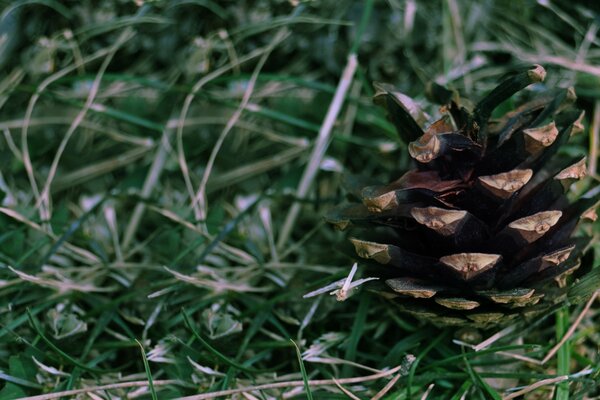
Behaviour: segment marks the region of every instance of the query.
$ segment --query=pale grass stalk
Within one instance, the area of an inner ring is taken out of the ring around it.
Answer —
[[[260,399],[248,393],[242,393],[242,396],[247,400],[258,400]]]
[[[224,74],[236,67],[231,62],[229,64],[214,71],[201,78],[193,87],[191,91],[186,97],[176,124],[176,137],[177,143],[178,161],[182,174],[186,188],[191,199],[194,199],[194,190],[190,175],[183,145],[183,129],[186,125],[185,121],[193,100],[197,94],[206,84]],[[244,63],[253,59],[261,55],[266,50],[259,48],[238,59],[238,63]],[[200,219],[200,210],[196,202],[191,202],[193,207],[196,219]]]
[[[350,272],[345,280],[343,285],[339,290],[336,295],[338,301],[344,301],[348,298],[349,292],[352,282],[353,279],[358,267],[357,263],[355,262],[352,267]]]
[[[246,90],[238,107],[224,128],[213,148],[203,174],[198,190],[193,199],[193,205],[198,203],[199,215],[196,216],[201,220],[206,220],[207,209],[206,186],[210,176],[217,156],[226,138],[237,122],[240,118],[246,107],[252,95],[259,75],[263,67],[274,48],[288,37],[291,34],[287,28],[283,28],[276,33],[274,38],[265,50],[254,69],[252,74],[248,82]]]
[[[421,400],[427,400],[428,397],[435,385],[434,383],[431,383],[428,387],[426,391],[423,394],[421,398]]]
[[[516,329],[516,325],[511,325],[496,333],[487,339],[475,346],[471,346],[474,351],[480,351],[490,346],[498,340],[512,333]]]
[[[271,211],[269,205],[263,204],[259,206],[259,215],[265,232],[267,236],[267,241],[271,257],[271,261],[278,263],[279,259],[278,253],[275,246],[274,233],[272,219]]]
[[[168,219],[174,222],[183,226],[191,231],[199,234],[203,234],[203,231],[197,227],[193,224],[187,221],[181,217],[173,211],[165,208],[161,208],[153,205],[148,206],[149,209],[162,215]]]
[[[521,58],[524,61],[540,64],[552,64],[567,69],[585,73],[598,77],[600,77],[600,67],[584,63],[579,63],[566,57],[547,55],[541,55],[522,51],[518,49],[510,49],[508,50],[513,50],[517,57]]]
[[[347,105],[345,114],[342,123],[343,129],[340,134],[341,137],[347,138],[351,136],[354,128],[354,125],[359,108],[359,104],[356,102],[352,102]],[[350,98],[359,98],[362,87],[362,81],[354,81],[350,90]]]
[[[464,69],[467,65],[467,57],[466,44],[463,32],[464,30],[461,15],[465,15],[469,12],[465,10],[461,13],[458,2],[455,0],[447,0],[448,8],[451,17],[450,20],[453,35],[457,53],[451,65],[457,65],[459,69]],[[472,92],[473,83],[469,74],[462,74],[466,94]],[[467,7],[468,5],[464,3],[460,3],[461,7]]]
[[[573,59],[564,56],[550,55],[545,55],[537,53],[531,53],[521,48],[517,47],[512,44],[507,43],[483,42],[475,42],[472,47],[472,51],[489,52],[494,52],[499,51],[511,53],[523,61],[530,62],[536,64],[551,64],[570,70],[586,73],[598,77],[600,76],[600,67],[594,65],[578,62]]]
[[[358,63],[356,54],[350,53],[347,62],[334,96],[320,130],[313,150],[296,192],[296,196],[300,199],[305,198],[317,174],[319,167],[328,147],[331,137],[332,130],[336,120],[340,112],[353,79]],[[295,202],[291,207],[281,229],[277,246],[280,250],[284,247],[288,240],[301,209],[301,203]]]
[[[463,34],[463,30],[459,5],[456,0],[447,0],[447,6],[451,16],[450,21],[455,44],[457,52],[455,60],[452,60],[453,65],[457,63],[461,65],[465,65],[466,49],[465,40]],[[467,6],[464,3],[463,6]],[[465,15],[465,12],[461,13]]]
[[[127,135],[105,125],[98,124],[90,121],[83,120],[79,125],[83,128],[95,131],[106,135],[118,142],[126,143],[144,147],[148,147],[152,146],[154,142],[153,139],[137,137],[133,135]],[[40,117],[36,118],[32,118],[28,123],[28,127],[49,125],[53,124],[60,125],[69,125],[72,121],[72,117]],[[0,122],[0,129],[7,129],[20,128],[22,129],[25,123],[23,119],[17,119]]]
[[[322,219],[316,223],[313,228],[297,241],[292,244],[285,249],[280,255],[280,259],[284,259],[295,252],[300,250],[305,243],[315,234],[320,230],[325,223]],[[286,265],[285,263],[280,265]]]
[[[593,118],[592,123],[589,134],[589,141],[588,172],[590,176],[597,176],[598,151],[600,146],[600,100],[596,100],[594,104]]]
[[[542,365],[549,361],[566,341],[572,336],[600,293],[600,290],[596,290],[587,302],[583,309],[561,339],[546,355],[542,360],[533,359],[529,357],[507,352],[498,352],[498,354],[537,365]],[[515,327],[514,325],[504,329],[477,345],[473,346],[457,341],[457,343],[470,347],[475,351],[479,351],[485,349],[498,340],[514,331]]]
[[[227,291],[231,291],[237,293],[265,293],[271,291],[271,288],[267,287],[253,287],[242,283],[238,284],[222,280],[201,279],[193,276],[183,274],[173,270],[165,266],[164,269],[171,274],[178,280],[191,284],[198,287],[207,288],[219,293]]]
[[[351,399],[354,400],[361,400],[358,396],[354,395],[351,391],[342,386],[335,378],[332,378],[336,386],[345,394]]]
[[[232,42],[229,35],[228,31],[225,29],[219,29],[218,34],[219,38],[224,42],[227,52],[229,58],[233,67],[233,73],[237,75],[241,74],[239,59],[235,47]]]
[[[13,154],[17,160],[22,161],[23,161],[23,157],[21,152],[13,140],[9,129],[6,126],[3,130],[3,132],[7,145],[9,149]]]
[[[72,51],[75,64],[78,66],[77,70],[79,75],[83,75],[85,73],[85,69],[82,54],[78,45],[74,38],[73,32],[69,29],[65,29],[63,32],[63,35]]]
[[[539,365],[540,361],[536,359],[518,354],[503,351],[499,351],[495,353],[498,355],[504,356],[508,358],[512,358],[517,360]]]
[[[389,392],[396,383],[403,375],[402,373],[398,373],[398,374],[394,376],[394,378],[387,383],[376,395],[372,397],[372,400],[379,400]]]
[[[306,139],[283,134],[272,131],[269,127],[265,127],[251,122],[242,120],[240,119],[236,125],[237,127],[260,135],[273,142],[302,147],[307,147],[308,143]],[[229,119],[225,117],[217,117],[204,116],[200,117],[188,118],[184,121],[184,127],[191,127],[201,125],[225,125]],[[168,128],[177,129],[179,120],[171,119],[167,122]],[[0,127],[2,127],[1,122]]]
[[[363,364],[335,357],[309,357],[303,360],[309,363],[325,364],[336,365],[347,365],[355,368],[364,370],[373,373],[377,373],[381,371]]]
[[[131,150],[108,159],[89,165],[83,167],[74,171],[66,173],[56,178],[52,187],[52,193],[56,193],[69,188],[83,183],[118,169],[126,166],[143,157],[150,149],[146,147],[138,147]]]
[[[104,217],[110,233],[113,246],[115,253],[115,257],[117,262],[123,262],[123,255],[122,250],[120,246],[117,216],[114,204],[108,203],[109,204],[104,204],[103,209]]]
[[[83,394],[87,394],[100,391],[129,388],[144,387],[150,386],[147,380],[141,381],[124,382],[95,386],[91,386],[86,388],[76,389],[59,392],[50,393],[41,395],[24,397],[19,400],[47,400],[58,399],[62,397],[69,397]],[[153,384],[156,386],[177,385],[183,386],[182,382],[177,380],[153,380]]]
[[[17,270],[10,266],[7,266],[9,270],[18,276],[21,280],[29,282],[33,284],[57,290],[60,293],[65,293],[71,291],[86,293],[92,292],[97,293],[115,292],[118,288],[116,286],[110,287],[100,287],[90,284],[70,282],[65,280],[60,281],[58,280],[39,277],[40,276],[30,275]]]
[[[402,37],[405,39],[409,37],[412,34],[415,23],[415,17],[417,9],[417,4],[416,0],[406,0],[404,6],[403,19],[403,23],[401,27]]]
[[[209,182],[205,192],[210,193],[223,188],[243,181],[251,177],[259,175],[278,167],[285,165],[304,154],[306,149],[305,147],[294,147],[276,154],[239,167],[218,175],[214,175]]]
[[[583,36],[583,31],[579,22],[575,19],[573,17],[570,13],[566,12],[561,9],[552,1],[546,0],[542,0],[544,1],[539,0],[537,3],[541,6],[545,7],[551,11],[555,14],[566,23],[571,26],[572,29],[577,32]],[[600,46],[600,41],[599,43],[597,39],[593,41]]]
[[[243,265],[252,265],[256,263],[255,257],[251,255],[247,252],[243,250],[227,244],[221,241],[213,252],[216,255],[218,255],[235,262],[239,263]]]
[[[10,74],[6,75],[5,78],[0,81],[0,110],[10,97],[11,92],[20,84],[26,75],[24,69],[17,67],[12,70]]]
[[[159,180],[165,165],[169,151],[171,148],[170,143],[173,130],[166,127],[163,130],[156,154],[154,158],[149,171],[144,181],[140,195],[144,199],[149,197]],[[128,249],[134,237],[145,210],[146,206],[143,202],[139,202],[134,208],[130,219],[125,230],[123,240],[121,246],[124,251]]]
[[[575,60],[576,63],[584,63],[587,57],[590,47],[597,35],[599,27],[594,21],[589,27],[585,35],[583,40],[579,46]],[[572,81],[575,82],[576,78],[576,71],[570,71],[569,74]]]
[[[56,81],[64,77],[79,67],[76,63],[70,66],[66,67],[45,79],[36,89],[35,93],[31,96],[25,113],[24,120],[21,131],[21,150],[23,157],[23,163],[37,204],[40,204],[40,194],[33,168],[29,152],[28,139],[28,134],[29,122],[32,118],[33,110],[35,105],[41,96],[41,93],[50,85]],[[98,51],[92,55],[84,59],[84,63],[92,62],[109,54],[111,50],[105,48]],[[43,219],[44,214],[40,206],[40,216]]]
[[[277,382],[235,389],[226,390],[183,397],[178,400],[203,400],[229,396],[240,393],[261,390],[288,388],[301,386],[305,385],[303,380],[298,380],[294,381]],[[356,384],[381,379],[395,374],[401,370],[405,370],[406,369],[405,365],[400,365],[388,371],[383,371],[376,374],[361,377],[345,378],[339,379],[309,380],[307,384],[311,387],[326,386],[340,384]]]
[[[586,304],[584,308],[562,338],[548,353],[541,362],[542,365],[551,359],[565,342],[571,337],[581,322],[584,317],[587,313],[600,292],[600,290],[596,290]]]
[[[23,223],[31,228],[40,232],[51,238],[52,240],[56,241],[60,238],[53,233],[49,232],[40,225],[32,221],[16,211],[5,207],[0,207],[0,212],[19,222]],[[62,246],[75,258],[89,265],[93,265],[101,263],[101,259],[99,257],[87,250],[71,244],[65,241]]]
[[[503,397],[502,400],[509,400],[517,398],[523,395],[531,392],[539,388],[544,386],[556,384],[565,381],[569,379],[569,375],[565,375],[552,378],[544,379],[536,382],[526,387],[521,390],[517,391]]]
[[[220,241],[213,253],[223,256],[231,260],[239,263],[245,266],[251,265],[255,263],[254,257],[248,253],[240,249],[234,247]],[[154,211],[192,231],[203,236],[208,240],[212,240],[210,236],[197,226],[187,221],[172,211],[167,209],[151,205],[149,208]]]

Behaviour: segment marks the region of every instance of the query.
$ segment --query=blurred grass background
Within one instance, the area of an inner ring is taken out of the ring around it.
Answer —
[[[573,139],[566,152],[588,154],[590,174],[595,179],[600,123],[600,3],[580,1],[463,1],[459,0],[317,1],[271,0],[224,1],[198,0],[164,1],[0,1],[0,399],[10,399],[47,394],[45,398],[72,398],[82,388],[81,399],[172,398],[205,393],[206,398],[222,397],[245,399],[306,398],[464,399],[513,398],[523,387],[531,399],[600,397],[599,314],[597,305],[585,313],[559,359],[536,365],[556,342],[556,325],[571,325],[582,309],[573,307],[560,321],[551,316],[525,331],[510,333],[479,353],[452,340],[479,342],[495,332],[457,332],[430,327],[395,312],[385,300],[361,292],[342,303],[327,295],[303,299],[303,295],[347,276],[353,263],[344,235],[323,224],[322,214],[345,197],[340,185],[342,173],[363,173],[383,182],[397,177],[409,164],[406,149],[382,111],[371,104],[372,81],[388,82],[426,106],[424,92],[428,81],[447,85],[476,100],[493,87],[505,72],[537,62],[547,69],[546,87],[575,87],[579,106],[586,110],[586,134]],[[351,53],[359,60],[321,159],[310,155]],[[296,192],[306,167],[318,171],[304,197]],[[282,227],[294,203],[302,206],[287,235]]]

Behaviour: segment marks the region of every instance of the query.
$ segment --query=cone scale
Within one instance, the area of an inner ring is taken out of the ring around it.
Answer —
[[[358,256],[378,266],[381,285],[371,288],[391,301],[399,310],[436,325],[469,326],[487,328],[537,316],[552,309],[566,299],[582,300],[586,295],[570,296],[574,289],[584,289],[591,293],[600,283],[600,273],[590,271],[590,256],[584,256],[592,238],[574,234],[581,221],[592,219],[600,197],[598,189],[592,189],[579,199],[569,201],[569,186],[585,176],[585,158],[560,155],[559,150],[573,134],[582,131],[582,113],[574,108],[575,97],[572,89],[553,91],[525,103],[500,118],[490,118],[497,106],[525,87],[544,80],[546,72],[542,66],[536,65],[509,77],[470,110],[455,96],[445,96],[441,118],[426,126],[426,116],[411,100],[388,85],[376,84],[375,103],[385,108],[413,160],[413,168],[386,186],[368,186],[355,191],[357,202],[338,206],[329,212],[326,219],[340,229],[357,228],[350,239]]]

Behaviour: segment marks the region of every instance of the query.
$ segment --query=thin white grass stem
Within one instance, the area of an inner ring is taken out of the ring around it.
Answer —
[[[26,397],[20,400],[47,400],[104,390],[109,390],[123,388],[140,387],[149,386],[148,380],[143,381],[125,382],[71,390],[46,394],[42,395]],[[243,388],[227,390],[190,396],[180,398],[180,400],[196,400],[209,399],[258,390],[262,390],[303,386],[304,380],[279,382]],[[401,365],[390,370],[367,376],[341,379],[337,380],[333,379],[329,380],[314,380],[308,381],[310,386],[321,386],[341,384],[355,384],[380,379],[394,374],[405,366]],[[157,380],[153,381],[154,386],[175,385],[181,385],[181,382],[177,380]]]
[[[352,82],[358,64],[356,54],[351,53],[348,57],[347,63],[341,77],[333,99],[330,105],[323,123],[320,128],[316,143],[300,182],[296,194],[299,199],[303,199],[307,194],[317,174],[319,167],[328,147],[330,140],[333,127],[336,120],[340,112],[350,86]],[[291,206],[281,230],[277,246],[280,250],[284,247],[288,240],[301,208],[301,204],[297,202]]]
[[[477,345],[472,347],[475,352],[485,349],[494,343],[498,340],[513,332],[516,328],[516,325],[510,325],[490,337]]]
[[[85,73],[85,69],[82,54],[78,45],[74,38],[73,32],[69,29],[66,29],[63,33],[63,37],[67,40],[68,44],[72,51],[75,63],[78,67],[77,69],[79,74],[82,75]]]
[[[53,160],[45,183],[40,197],[36,206],[40,207],[41,219],[44,221],[49,220],[51,216],[51,206],[49,197],[51,185],[57,170],[60,159],[66,147],[68,142],[75,131],[84,119],[98,93],[101,82],[105,72],[117,51],[123,44],[135,35],[133,29],[129,27],[120,35],[115,44],[111,47],[109,52],[101,65],[91,86],[88,96],[84,105],[72,122],[60,143]]]
[[[132,135],[128,135],[120,132],[105,125],[84,120],[80,125],[81,127],[107,135],[117,142],[129,143],[138,146],[148,147],[153,144],[153,140],[149,138],[142,138]],[[64,124],[68,126],[71,122],[71,117],[39,117],[30,119],[28,122],[29,127],[55,124],[60,125]],[[9,120],[0,122],[0,129],[23,128],[24,124],[24,119],[17,119],[15,120]]]
[[[276,46],[288,37],[290,33],[288,29],[284,28],[277,33],[259,60],[252,74],[239,106],[231,117],[221,133],[213,148],[203,174],[198,190],[195,195],[193,201],[193,205],[198,204],[199,210],[199,220],[205,220],[207,213],[207,209],[206,186],[217,156],[228,134],[237,123],[246,107],[253,93],[259,75],[269,56]]]
[[[380,370],[355,362],[335,357],[310,357],[304,360],[310,363],[328,364],[335,365],[347,365],[373,373],[379,373]]]
[[[398,374],[394,376],[394,378],[387,383],[376,395],[372,397],[372,400],[379,400],[389,392],[403,374],[402,373],[398,373]]]
[[[220,391],[189,396],[180,398],[179,400],[202,400],[228,396],[240,393],[261,390],[296,387],[305,385],[303,380],[298,380],[294,381],[278,382],[259,385],[252,387],[239,388]],[[334,380],[335,379],[319,380],[309,380],[307,384],[311,387],[334,385],[337,383],[342,384],[354,384],[377,380],[392,375],[405,368],[403,364],[390,370],[371,375],[360,377],[346,378]]]
[[[194,199],[194,190],[190,175],[183,145],[183,129],[186,124],[186,118],[192,102],[197,94],[207,83],[236,67],[231,63],[216,70],[200,79],[193,87],[191,91],[186,97],[175,126],[177,129],[177,143],[178,161],[187,190],[190,198]],[[262,47],[251,52],[238,60],[240,64],[251,60],[259,56],[265,51]],[[197,220],[200,219],[200,210],[197,204],[193,202],[192,206]]]
[[[34,107],[41,96],[41,93],[50,85],[54,82],[62,78],[78,68],[79,68],[79,64],[74,64],[59,71],[45,79],[36,89],[35,93],[30,98],[25,114],[21,132],[21,150],[23,157],[23,162],[36,202],[39,203],[40,199],[40,194],[35,177],[28,146],[28,134],[29,122],[32,117]],[[95,53],[84,60],[85,64],[91,62],[103,57],[110,53],[111,50],[104,48]],[[40,216],[43,215],[40,208]]]
[[[590,47],[594,40],[597,35],[599,26],[594,22],[590,24],[590,25],[585,35],[583,40],[579,46],[575,59],[575,63],[585,63]],[[575,82],[577,73],[574,71],[569,71],[569,76],[571,81]]]
[[[234,74],[239,75],[241,72],[240,68],[240,64],[237,53],[233,44],[230,38],[228,31],[225,29],[220,29],[218,33],[219,38],[223,41],[226,47],[229,58],[233,67]]]
[[[55,179],[52,189],[52,193],[56,193],[82,183],[93,179],[97,177],[130,164],[142,157],[151,149],[144,147],[136,147],[131,150],[113,157],[106,159],[94,164],[88,165],[74,171],[63,174]]]
[[[501,351],[499,351],[495,354],[499,355],[530,363],[537,365],[538,365],[542,364],[540,360],[514,353]]]
[[[243,181],[253,176],[262,174],[279,166],[287,164],[294,159],[303,155],[305,151],[305,147],[292,147],[274,155],[256,161],[246,165],[241,166],[213,177],[208,184],[205,192],[210,193],[214,191]]]
[[[59,237],[43,228],[43,227],[27,218],[15,210],[4,207],[0,207],[0,213],[4,214],[24,224],[37,231],[41,232],[55,241],[59,239]],[[62,247],[68,252],[70,252],[73,257],[87,264],[93,265],[101,262],[101,259],[96,255],[87,250],[67,242],[64,242]]]
[[[569,376],[565,375],[552,378],[546,379],[538,381],[533,384],[526,387],[521,390],[512,393],[508,395],[503,397],[503,400],[508,400],[516,398],[521,396],[527,393],[529,393],[541,387],[558,383],[562,382],[569,379]]]
[[[170,142],[173,130],[165,127],[162,133],[160,142],[158,146],[157,152],[143,185],[140,195],[144,199],[150,196],[159,179],[167,159],[168,153],[171,148]],[[134,237],[146,207],[144,203],[140,202],[135,207],[124,234],[123,241],[121,246],[124,252],[128,249]]]
[[[354,400],[361,400],[360,398],[355,395],[350,391],[342,386],[336,379],[333,379],[336,386],[347,396],[351,399]]]
[[[551,359],[562,346],[573,334],[581,322],[584,317],[591,307],[596,298],[600,292],[597,289],[587,303],[584,308],[562,338],[548,353],[541,362],[541,364],[544,364]]]
[[[124,382],[83,388],[51,393],[40,395],[21,398],[20,400],[46,400],[57,399],[63,397],[69,397],[81,394],[107,390],[141,387],[149,386],[149,382],[146,380],[140,381]],[[175,380],[153,380],[153,384],[156,386],[175,385],[182,385],[181,381]]]
[[[259,208],[259,213],[263,227],[267,236],[267,241],[269,248],[271,259],[271,261],[275,263],[279,263],[280,261],[277,251],[275,247],[275,242],[273,230],[273,225],[271,211],[269,205],[261,205]]]
[[[426,391],[423,394],[421,398],[421,400],[427,400],[428,397],[435,385],[434,383],[431,383],[428,387]]]
[[[25,76],[25,71],[21,68],[15,68],[0,81],[0,109],[4,108],[3,107],[10,98],[10,94],[23,80]]]
[[[17,160],[22,161],[23,157],[21,152],[18,148],[16,144],[13,140],[10,131],[6,126],[3,130],[3,133],[8,147],[11,151]]]
[[[588,171],[590,176],[594,176],[597,174],[598,152],[598,148],[600,145],[600,100],[596,100],[594,108],[592,124],[590,128],[589,137],[589,150]]]

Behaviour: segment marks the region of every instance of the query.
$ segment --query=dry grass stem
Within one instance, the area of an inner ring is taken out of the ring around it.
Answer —
[[[195,197],[195,193],[189,172],[189,168],[185,154],[185,150],[183,146],[183,129],[186,124],[186,118],[192,102],[198,93],[206,84],[233,69],[237,66],[229,62],[229,64],[214,71],[201,78],[193,87],[191,91],[186,97],[182,106],[177,123],[177,143],[178,161],[190,199],[192,199],[192,206],[194,210],[196,219],[201,221],[201,211],[197,203],[193,200]],[[244,63],[264,54],[265,49],[260,48],[254,50],[248,54],[238,59],[239,64]]]
[[[236,125],[247,105],[252,95],[259,75],[268,58],[273,50],[291,34],[286,27],[276,33],[272,41],[261,56],[249,80],[245,91],[241,101],[238,107],[227,123],[213,147],[208,161],[205,168],[198,190],[193,198],[192,206],[198,204],[199,214],[196,216],[201,220],[205,220],[207,209],[206,186],[211,174],[214,163],[223,143],[231,130]]]
[[[65,391],[50,393],[43,395],[24,397],[19,400],[47,400],[58,399],[63,397],[74,396],[82,394],[91,394],[95,392],[118,389],[142,387],[148,387],[149,383],[146,379],[145,381],[124,382],[90,387]],[[183,383],[177,380],[153,380],[153,385],[157,386],[176,385],[182,385]]]
[[[299,199],[303,199],[307,194],[318,171],[319,167],[328,147],[333,127],[345,100],[347,92],[351,85],[358,63],[356,54],[349,54],[346,66],[341,77],[333,99],[329,106],[328,111],[319,132],[315,145],[308,162],[297,189],[296,195]],[[282,226],[277,244],[277,249],[283,249],[287,242],[293,228],[301,208],[300,203],[293,203]]]
[[[558,343],[551,349],[541,362],[541,364],[544,364],[552,358],[561,347],[573,334],[581,322],[584,317],[588,312],[593,303],[597,297],[600,293],[600,290],[597,290],[588,301],[581,312]]]
[[[179,400],[203,400],[234,395],[239,393],[263,390],[297,387],[301,387],[305,384],[303,380],[279,382],[253,386],[244,388],[232,389],[215,392],[183,397]],[[341,379],[309,380],[307,384],[311,387],[326,386],[340,384],[354,384],[377,380],[393,375],[399,371],[405,371],[407,367],[403,364],[392,369],[375,374],[362,377],[345,378]]]
[[[597,177],[598,152],[600,147],[600,100],[596,100],[594,104],[594,109],[592,123],[589,133],[589,146],[588,167],[588,171],[591,176]]]

